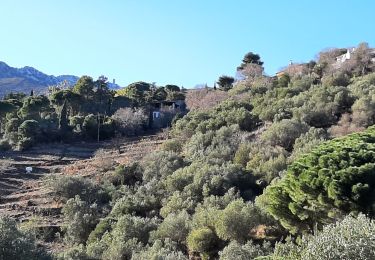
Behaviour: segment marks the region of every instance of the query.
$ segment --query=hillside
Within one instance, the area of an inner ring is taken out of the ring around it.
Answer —
[[[0,214],[11,218],[0,218],[0,232],[7,234],[1,242],[29,239],[24,251],[39,260],[41,254],[57,260],[108,259],[143,260],[149,259],[210,260],[254,259],[287,259],[300,260],[331,259],[375,259],[375,207],[375,63],[373,50],[364,42],[353,48],[331,49],[320,52],[316,60],[287,66],[275,76],[266,76],[260,55],[250,52],[245,55],[236,71],[243,76],[238,81],[227,75],[220,76],[215,87],[186,91],[175,85],[158,86],[145,82],[135,82],[117,92],[110,91],[104,79],[94,80],[87,76],[81,77],[72,89],[60,89],[48,96],[38,95],[30,96],[14,95],[0,102],[4,112],[0,114],[1,130],[0,147],[2,154]],[[24,173],[25,166],[33,166],[36,170],[29,174]],[[11,251],[12,257],[18,252],[16,248]]]
[[[72,75],[62,75],[58,76],[48,75],[32,67],[27,66],[22,68],[16,68],[8,66],[5,62],[0,62],[0,97],[1,97],[8,93],[15,92],[22,92],[28,94],[32,90],[36,93],[46,93],[49,86],[53,86],[61,84],[64,82],[71,86],[72,86],[78,81],[79,77]],[[109,83],[109,87],[113,89],[119,88],[119,86],[115,84]]]

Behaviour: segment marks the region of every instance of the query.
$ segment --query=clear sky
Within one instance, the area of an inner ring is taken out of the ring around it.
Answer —
[[[349,47],[364,41],[375,47],[375,1],[369,0],[267,0],[147,0],[4,0],[0,0],[0,60],[14,67],[32,66],[48,74],[59,75],[64,74],[99,76],[103,74],[110,79],[114,78],[122,86],[141,80],[162,85],[169,83],[192,87],[200,83],[211,85],[221,74],[235,76],[235,70],[246,52],[252,51],[260,54],[264,63],[266,73],[273,74],[291,60],[298,62],[312,60],[320,50],[329,47]]]

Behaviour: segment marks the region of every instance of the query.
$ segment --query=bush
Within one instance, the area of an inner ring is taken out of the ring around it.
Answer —
[[[250,241],[245,244],[240,244],[234,241],[235,242],[232,242],[221,251],[219,252],[220,260],[244,260],[255,259],[260,256],[266,256],[272,253],[272,248],[270,244],[271,243],[265,243],[262,245],[255,245]]]
[[[3,140],[0,140],[0,151],[7,151],[11,149],[12,147],[9,142],[9,141],[5,139],[1,139]]]
[[[355,101],[352,107],[352,114],[353,122],[356,126],[361,127],[367,127],[374,124],[375,122],[375,91],[372,96],[373,97],[368,97],[366,96],[359,99]]]
[[[334,221],[339,217],[350,212],[362,211],[374,216],[373,202],[373,196],[375,184],[375,177],[373,173],[375,169],[375,128],[371,127],[367,131],[332,140],[324,143],[305,156],[301,157],[288,167],[287,173],[281,180],[267,187],[262,196],[264,197],[267,211],[279,221],[282,225],[293,233],[309,230],[312,231],[317,224],[319,228],[323,225]]]
[[[96,204],[91,205],[86,202],[81,200],[79,196],[77,196],[68,200],[62,211],[66,225],[64,228],[65,232],[64,238],[67,243],[71,245],[77,244],[81,244],[85,243],[91,232],[99,221],[98,209]]]
[[[214,196],[212,195],[208,197],[204,198],[203,202],[198,203],[193,216],[192,223],[193,228],[206,227],[214,228],[216,220],[219,215],[219,211],[224,209],[232,202],[240,198],[239,194],[235,188],[231,188],[227,193],[222,196]]]
[[[82,177],[70,176],[58,176],[60,177],[48,178],[46,179],[46,183],[52,191],[56,197],[66,200],[73,198],[77,195],[83,200],[90,203],[95,202],[107,202],[109,199],[109,195],[102,190],[99,185],[95,184],[90,180]]]
[[[19,150],[24,150],[30,148],[38,139],[40,135],[40,127],[38,122],[34,120],[25,120],[18,128],[18,136],[19,140],[18,145]]]
[[[350,79],[348,75],[344,73],[336,73],[333,75],[327,75],[322,78],[322,84],[329,87],[332,86],[342,86],[346,87],[350,83]]]
[[[37,138],[40,133],[39,124],[37,121],[33,120],[25,120],[18,128],[18,133],[21,139],[22,138],[31,138],[34,140]]]
[[[349,112],[354,100],[349,91],[348,88],[340,86],[330,87],[319,85],[320,86],[315,86],[293,98],[293,116],[313,127],[321,128],[330,126],[337,122],[341,114]]]
[[[254,129],[259,121],[258,118],[251,113],[252,107],[248,103],[229,100],[221,103],[212,109],[203,112],[198,110],[189,112],[185,117],[177,121],[173,127],[172,134],[176,136],[189,137],[198,132],[205,133],[211,130],[217,130],[224,126],[229,126],[237,124],[241,130],[250,131]]]
[[[228,92],[218,90],[204,89],[198,89],[193,91],[189,91],[186,95],[186,101],[187,107],[190,111],[193,110],[198,110],[196,109],[205,110],[210,109],[220,103],[229,98]]]
[[[301,134],[301,136],[296,139],[293,147],[293,151],[291,156],[291,160],[293,160],[297,158],[301,155],[309,152],[314,148],[321,144],[328,139],[328,135],[326,131],[323,129],[317,128],[311,127],[307,133]]]
[[[208,196],[213,195],[222,196],[229,190],[234,187],[237,187],[240,191],[251,190],[254,186],[254,177],[250,174],[242,171],[240,167],[231,163],[228,163],[220,165],[212,165],[207,163],[196,162],[183,169],[174,172],[167,180],[167,187],[169,191],[180,190],[197,202]]]
[[[167,240],[163,242],[159,240],[156,240],[151,247],[142,248],[142,250],[133,254],[131,259],[134,260],[148,260],[152,259],[153,260],[188,260],[188,258],[180,251],[178,249],[176,245]]]
[[[138,182],[142,182],[142,174],[141,169],[138,163],[134,163],[130,165],[121,165],[117,167],[113,175],[113,179],[112,182],[116,185],[130,185],[130,186],[134,185]]]
[[[224,209],[218,213],[217,219],[215,223],[215,229],[218,236],[220,238],[227,241],[231,241],[234,240],[241,243],[245,242],[249,237],[250,231],[255,227],[261,224],[263,224],[266,219],[258,207],[253,204],[243,202],[242,198],[232,202]]]
[[[246,169],[254,174],[254,176],[258,178],[262,181],[268,184],[274,179],[280,176],[282,172],[286,169],[287,165],[288,152],[284,148],[277,146],[275,147],[268,144],[260,143],[252,143],[249,148],[250,152],[248,155],[248,160],[246,165]]]
[[[229,127],[225,126],[216,131],[208,131],[204,134],[199,132],[192,136],[188,143],[185,146],[184,152],[189,160],[194,161],[204,161],[221,164],[224,161],[231,161],[233,158],[235,152],[238,148],[239,144],[241,140],[241,133],[239,129],[238,125],[232,125]]]
[[[330,127],[328,130],[331,136],[336,137],[344,136],[352,133],[359,132],[365,130],[365,128],[360,126],[357,126],[353,121],[352,115],[346,113],[341,116],[341,117],[337,124]]]
[[[91,259],[86,253],[85,247],[81,244],[79,245],[75,245],[71,247],[70,247],[57,255],[57,259],[60,260],[91,260]]]
[[[163,204],[163,206],[160,210],[160,216],[165,217],[166,217],[171,214],[177,214],[182,211],[186,211],[190,213],[192,213],[197,203],[196,199],[195,197],[191,197],[190,195],[183,192],[176,191],[171,195],[166,198]]]
[[[155,179],[142,186],[137,186],[133,189],[129,189],[129,187],[125,187],[124,193],[122,197],[116,201],[112,209],[110,216],[119,217],[125,214],[131,214],[144,217],[149,216],[149,217],[157,215],[162,203],[162,198],[164,194],[162,190],[160,190],[160,183]]]
[[[181,141],[180,141],[176,139],[171,139],[173,140],[168,140],[163,143],[162,146],[162,150],[171,152],[180,153],[182,152],[182,145]]]
[[[83,123],[85,118],[86,117],[82,116],[76,115],[78,116],[73,116],[69,118],[70,120],[69,125],[73,130],[73,131],[78,133],[82,132]]]
[[[101,240],[88,245],[88,249],[87,250],[89,255],[94,258],[105,259],[130,259],[135,252],[139,252],[148,241],[150,232],[157,228],[158,221],[154,218],[145,218],[128,215],[123,215],[118,219],[117,223],[113,224],[111,232],[104,234]]]
[[[8,218],[0,218],[0,259],[24,260],[25,259],[35,260],[44,259],[51,259],[45,252],[37,248],[35,241],[33,237],[23,232],[17,228],[15,221]]]
[[[308,131],[308,126],[305,124],[293,119],[284,119],[279,122],[274,123],[262,134],[261,138],[264,142],[268,143],[273,146],[277,145],[281,146],[287,150],[287,151],[291,151],[293,147],[295,140],[302,134]]]
[[[219,240],[215,233],[212,229],[205,227],[197,229],[193,230],[192,230],[187,239],[187,244],[190,251],[192,251],[200,253],[202,257],[202,259],[210,259],[209,257],[213,255],[216,251],[218,246]]]
[[[148,123],[148,117],[145,110],[141,108],[137,109],[136,107],[135,109],[129,108],[121,108],[116,111],[112,117],[115,121],[118,127],[118,129],[121,134],[129,136],[141,134],[143,130],[147,127]]]
[[[97,137],[98,127],[97,116],[96,116],[93,114],[88,114],[84,119],[82,124],[82,128],[84,136],[90,139],[96,139]]]
[[[162,239],[169,239],[180,244],[186,243],[185,242],[190,229],[190,216],[186,211],[182,211],[177,214],[172,213],[167,216],[159,226],[153,235],[154,238]]]
[[[106,232],[110,232],[112,230],[112,226],[113,226],[115,222],[113,219],[109,218],[105,218],[101,220],[98,223],[95,228],[90,234],[87,240],[87,244],[91,244],[97,241],[101,241],[100,240]]]
[[[317,260],[350,259],[361,259],[366,260],[375,259],[375,240],[373,239],[375,235],[375,222],[361,214],[358,217],[348,216],[344,219],[336,223],[325,226],[322,231],[318,232],[313,235],[305,235],[297,245],[292,242],[288,242],[285,244],[280,243],[276,244],[275,252],[272,259]]]
[[[17,148],[18,150],[23,151],[28,149],[32,147],[35,143],[35,141],[31,138],[22,138],[18,140]]]
[[[154,179],[160,180],[165,178],[176,170],[184,165],[183,159],[177,154],[173,152],[161,151],[156,151],[144,157],[141,163],[141,166],[143,170],[143,181],[148,182]]]

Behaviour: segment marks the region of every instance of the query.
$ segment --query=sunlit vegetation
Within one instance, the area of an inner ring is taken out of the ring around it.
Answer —
[[[336,58],[346,52],[337,48],[320,53],[317,60],[304,64],[291,64],[273,78],[264,74],[263,63],[257,53],[247,53],[237,70],[241,80],[235,81],[230,75],[218,78],[217,87],[188,93],[185,101],[191,109],[185,116],[178,115],[171,122],[170,138],[158,150],[146,155],[142,160],[119,166],[116,170],[107,172],[106,182],[96,182],[73,176],[51,182],[52,193],[65,203],[62,213],[65,221],[63,240],[67,250],[59,253],[59,259],[353,259],[374,259],[374,226],[375,160],[375,106],[375,76],[372,49],[361,43],[352,54],[352,59],[338,64]],[[115,94],[105,89],[105,81],[83,77],[72,90],[60,90],[49,96],[8,96],[1,103],[1,122],[3,137],[0,148],[7,149],[11,147],[25,148],[40,140],[45,142],[62,139],[66,136],[95,139],[99,123],[100,138],[111,138],[115,132],[134,135],[147,128],[148,104],[184,98],[184,91],[173,85],[157,87],[144,82],[136,82]],[[43,134],[49,131],[56,134],[44,140]]]

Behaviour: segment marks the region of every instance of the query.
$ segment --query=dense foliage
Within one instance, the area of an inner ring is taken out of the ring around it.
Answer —
[[[178,86],[170,85],[163,87],[158,87],[142,82],[133,83],[117,92],[108,89],[107,78],[101,76],[96,82],[90,76],[82,76],[72,88],[50,87],[48,95],[35,95],[27,96],[23,94],[9,94],[0,101],[0,150],[14,149],[23,150],[29,148],[39,142],[49,142],[79,140],[101,140],[120,135],[138,135],[152,126],[152,119],[149,115],[154,109],[158,109],[156,105],[164,101],[184,100],[185,95]],[[177,113],[184,113],[184,107],[177,110],[163,111],[162,115],[167,114],[163,118],[163,125],[169,125]]]
[[[33,260],[46,259],[52,259],[45,252],[36,246],[35,241],[35,237],[32,236],[32,234],[25,232],[21,230],[17,227],[16,222],[8,218],[0,218],[0,259],[5,260],[10,259],[19,260],[28,259]]]
[[[320,226],[328,223],[347,213],[360,211],[370,215],[374,215],[374,201],[372,200],[375,189],[375,128],[373,127],[362,133],[358,133],[330,141],[321,145],[306,156],[301,157],[288,167],[288,171],[283,179],[267,188],[263,194],[267,210],[287,228],[294,232],[306,230],[313,230],[316,224]]]
[[[375,128],[370,126],[375,123],[375,78],[372,49],[361,43],[352,55],[353,59],[341,63],[336,59],[345,50],[335,49],[322,52],[315,61],[303,64],[292,64],[273,77],[264,75],[263,63],[259,55],[251,52],[246,55],[237,69],[237,81],[228,76],[219,77],[218,88],[189,91],[186,101],[191,111],[185,116],[176,116],[169,133],[172,138],[165,142],[160,149],[146,155],[142,160],[121,165],[116,170],[108,169],[104,176],[97,181],[73,177],[56,180],[51,186],[55,196],[65,203],[63,213],[65,221],[64,242],[69,248],[58,256],[63,259],[324,259],[325,254],[333,259],[350,259],[355,254],[365,259],[373,258],[373,221],[357,214],[362,212],[373,218],[375,138]],[[173,84],[160,88],[144,82],[137,82],[111,96],[106,93],[103,81],[93,82],[91,78],[83,77],[72,90],[64,90],[52,99],[41,97],[6,98],[0,105],[8,112],[0,114],[5,139],[20,142],[24,146],[30,145],[47,131],[58,128],[56,133],[95,138],[98,128],[102,135],[110,137],[113,133],[136,134],[147,127],[148,105],[182,98],[183,91]],[[95,101],[97,111],[87,105]],[[6,148],[7,144],[2,142],[0,146]],[[91,90],[92,83],[98,87]]]
[[[342,259],[346,260],[353,259],[360,259],[369,260],[375,258],[375,243],[374,239],[375,231],[375,222],[361,214],[358,217],[348,216],[336,223],[324,226],[322,231],[318,231],[313,235],[306,235],[297,243],[290,241],[285,244],[278,243],[275,248],[275,252],[272,259],[284,259],[297,260],[301,259],[308,260],[325,260]]]

